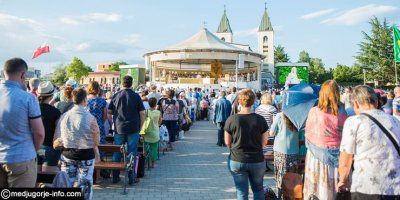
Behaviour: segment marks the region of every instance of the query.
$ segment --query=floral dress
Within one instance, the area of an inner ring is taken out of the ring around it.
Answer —
[[[105,144],[106,142],[106,135],[104,125],[104,109],[106,108],[107,104],[107,102],[102,98],[98,97],[96,98],[92,98],[88,99],[88,104],[87,106],[89,111],[96,119],[100,132],[100,142],[101,144]]]

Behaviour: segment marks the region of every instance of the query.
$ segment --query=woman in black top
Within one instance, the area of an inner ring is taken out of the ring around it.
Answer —
[[[255,95],[250,89],[240,91],[238,95],[237,100],[241,107],[238,113],[229,117],[225,124],[225,142],[230,150],[230,153],[228,161],[228,167],[233,177],[237,192],[237,199],[248,199],[248,184],[249,180],[254,195],[254,199],[264,199],[263,184],[263,178],[265,170],[265,164],[262,147],[266,145],[268,138],[267,130],[269,129],[266,121],[261,115],[250,112],[255,100]]]
[[[41,113],[43,123],[45,130],[45,138],[42,146],[38,151],[38,167],[39,171],[59,171],[57,165],[60,158],[61,152],[60,150],[55,150],[53,147],[53,139],[57,123],[62,113],[56,108],[50,105],[55,89],[52,83],[48,81],[42,82],[39,86],[37,90]]]

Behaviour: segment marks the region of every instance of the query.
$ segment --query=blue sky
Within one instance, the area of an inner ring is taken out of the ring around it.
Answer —
[[[212,32],[216,31],[223,12],[223,6],[226,5],[227,13],[234,35],[234,42],[248,44],[257,50],[256,29],[259,25],[264,9],[264,1],[260,0],[157,0],[115,0],[111,1],[97,0],[80,1],[76,0],[61,1],[41,0],[0,0],[0,60],[3,64],[7,58],[18,56],[26,59],[31,67],[42,69],[44,73],[51,72],[57,64],[70,62],[74,56],[81,58],[85,63],[93,67],[102,62],[125,61],[132,63],[144,62],[142,56],[145,52],[158,49],[175,44],[189,37],[199,31],[204,21],[208,29]],[[353,57],[358,52],[358,44],[362,39],[361,30],[369,31],[368,19],[374,15],[380,18],[386,17],[390,23],[400,24],[400,5],[398,0],[272,0],[267,2],[268,10],[276,35],[275,45],[283,45],[288,53],[292,61],[297,61],[299,52],[306,49],[312,57],[322,58],[327,67],[335,67],[337,63],[352,65],[355,61]],[[32,52],[43,43],[49,43],[52,52],[33,60],[31,58]]]

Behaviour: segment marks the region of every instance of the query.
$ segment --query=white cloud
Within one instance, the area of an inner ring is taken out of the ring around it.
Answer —
[[[333,8],[329,9],[326,9],[310,13],[306,14],[300,17],[303,19],[307,20],[317,18],[323,16],[328,15],[334,12],[335,11],[337,10]]]
[[[81,23],[77,20],[69,17],[63,17],[59,19],[61,20],[60,21],[65,24],[70,25],[78,25]]]
[[[89,49],[90,46],[91,45],[85,42],[83,43],[81,43],[76,46],[76,50],[79,51],[85,51],[85,50]]]
[[[332,24],[343,25],[353,25],[358,24],[364,22],[368,20],[373,16],[377,16],[394,12],[395,11],[399,9],[397,7],[384,5],[369,4],[369,5],[364,6],[352,9],[339,14],[335,16],[322,21],[321,24],[327,24],[334,25]]]
[[[132,34],[130,35],[129,35],[124,39],[121,41],[124,43],[132,45],[136,44],[140,36],[139,34]]]
[[[235,33],[234,32],[235,36],[240,37],[256,37],[258,32],[258,27],[256,27],[251,29],[239,31]]]
[[[61,22],[68,25],[79,25],[85,23],[107,22],[116,22],[121,20],[122,16],[118,14],[114,13],[88,13],[90,14],[82,15],[77,17],[71,16],[66,16],[62,17],[59,19],[60,21]]]
[[[114,13],[90,13],[90,14],[83,16],[82,17],[83,20],[94,22],[98,21],[105,22],[115,22],[120,20],[121,19],[121,15]]]
[[[16,26],[25,26],[31,28],[29,29],[33,29],[37,30],[43,27],[42,26],[42,25],[34,20],[29,18],[23,18],[7,14],[3,13],[0,13],[0,26],[12,28]]]

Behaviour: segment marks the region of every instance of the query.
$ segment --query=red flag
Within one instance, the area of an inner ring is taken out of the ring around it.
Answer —
[[[34,53],[32,59],[39,57],[41,54],[45,53],[49,53],[50,51],[49,45],[48,44],[44,44],[40,46]]]

